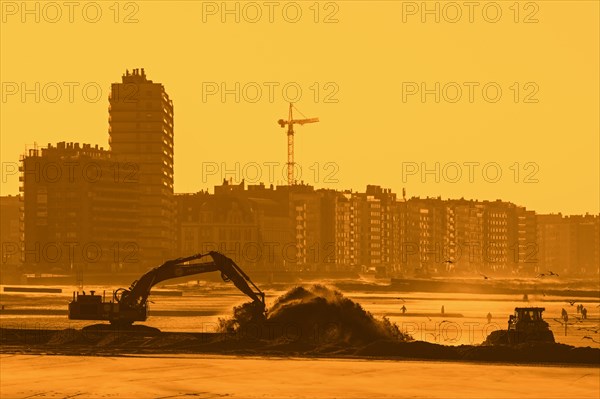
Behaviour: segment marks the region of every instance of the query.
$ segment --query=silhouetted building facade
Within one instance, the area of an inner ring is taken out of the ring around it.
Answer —
[[[373,185],[368,185],[365,193],[351,192],[338,193],[335,202],[335,234],[336,262],[338,269],[348,271],[373,272],[382,277],[391,272],[402,272],[402,237],[405,225],[405,201],[397,198],[395,193],[388,189]]]
[[[536,215],[537,221],[539,272],[544,273],[551,271],[560,274],[583,276],[598,275],[600,271],[600,219],[598,215],[590,215],[564,216],[560,214]]]
[[[137,238],[139,234],[137,199],[138,194],[135,185],[124,182],[123,175],[119,173],[118,164],[111,159],[110,152],[89,144],[69,143],[62,142],[54,146],[30,149],[21,159],[21,189],[23,193],[22,228],[24,233],[22,245],[22,261],[27,272],[56,272],[60,273],[77,271],[96,272],[132,271],[137,270],[139,261]]]
[[[222,186],[215,186],[215,194],[209,194],[205,192],[175,195],[178,206],[178,228],[180,232],[178,246],[179,251],[184,254],[214,250],[220,251],[236,261],[240,266],[252,270],[267,270],[282,269],[285,263],[283,253],[286,244],[290,243],[288,208],[286,201],[287,197],[275,192],[272,187],[268,189],[263,185],[251,186],[246,190],[244,183],[234,184],[224,181]],[[289,249],[290,256],[295,256],[295,246],[291,245]]]
[[[176,196],[178,207],[179,252],[188,253],[196,248],[201,251],[218,250],[226,254],[250,270],[254,269],[298,272],[309,271],[336,271],[335,256],[334,202],[337,192],[330,190],[317,190],[307,185],[300,185],[273,187],[266,187],[262,184],[245,186],[243,181],[239,184],[233,184],[225,180],[221,186],[215,186],[213,195],[202,192],[194,194],[180,194]]]
[[[361,244],[362,230],[362,197],[350,192],[345,192],[335,196],[335,260],[336,268],[340,270],[361,270],[362,264]]]
[[[599,273],[600,263],[600,242],[599,215],[585,215],[574,215],[569,217],[571,233],[572,251],[572,260],[574,264],[571,268],[572,274],[583,275],[591,275]]]
[[[514,214],[516,229],[516,243],[513,244],[512,253],[514,257],[513,262],[514,266],[512,271],[524,275],[536,275],[539,271],[539,244],[537,234],[537,221],[535,212],[520,206],[515,206],[514,210]]]
[[[572,272],[571,257],[571,239],[569,219],[565,218],[560,214],[549,214],[536,216],[538,235],[538,255],[539,261],[537,271],[539,273],[545,273],[550,270],[556,273],[560,274]]]
[[[20,253],[22,240],[20,223],[21,213],[21,205],[20,196],[16,195],[0,196],[0,218],[1,222],[0,227],[1,259],[0,270],[14,270],[15,267],[21,264],[21,255]]]
[[[123,75],[121,83],[113,83],[110,96],[109,121],[109,142],[113,157],[132,167],[131,179],[136,181],[139,201],[138,205],[140,234],[138,240],[141,258],[147,267],[160,264],[174,255],[176,243],[175,223],[176,211],[174,196],[174,128],[173,103],[166,92],[163,85],[147,79],[144,69],[134,69],[132,73],[127,72]]]
[[[403,257],[407,270],[421,275],[427,275],[438,272],[443,268],[447,249],[444,245],[445,241],[447,212],[445,202],[438,198],[413,198],[408,199],[406,206],[406,235],[403,239]]]
[[[476,274],[483,265],[483,233],[484,213],[485,209],[484,205],[477,201],[460,199],[462,200],[455,200],[447,201],[447,209],[448,217],[445,219],[447,224],[445,238],[446,257],[444,260],[446,270],[463,274]]]

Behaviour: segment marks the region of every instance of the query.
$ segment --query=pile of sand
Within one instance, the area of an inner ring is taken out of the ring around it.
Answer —
[[[387,319],[377,319],[370,313],[364,310],[361,305],[343,296],[342,292],[320,285],[315,285],[308,287],[295,287],[277,299],[266,315],[256,311],[256,307],[250,302],[235,308],[231,319],[220,319],[220,332],[236,333],[244,337],[269,340],[284,340],[310,343],[341,343],[353,345],[364,344],[383,339],[404,341],[412,339],[399,331],[398,327]]]

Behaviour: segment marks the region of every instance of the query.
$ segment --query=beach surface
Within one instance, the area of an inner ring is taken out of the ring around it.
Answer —
[[[2,398],[57,398],[70,397],[93,398],[306,398],[380,398],[403,397],[452,398],[597,398],[600,391],[600,369],[596,367],[524,366],[497,364],[449,362],[398,361],[283,358],[247,358],[220,356],[141,356],[109,357],[1,355]]]

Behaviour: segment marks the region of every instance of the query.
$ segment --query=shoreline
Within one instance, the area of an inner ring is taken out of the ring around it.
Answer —
[[[570,367],[598,369],[598,364],[594,363],[536,362],[515,362],[484,360],[446,359],[402,357],[377,357],[359,356],[309,355],[257,354],[247,355],[239,353],[224,353],[212,352],[190,353],[169,352],[159,353],[91,353],[79,354],[73,353],[35,352],[5,351],[0,348],[0,357],[27,356],[85,357],[102,358],[124,358],[147,359],[175,359],[179,360],[216,359],[277,360],[288,360],[309,361],[313,360],[350,361],[404,362],[451,363],[456,363],[470,365],[480,365],[522,367]]]
[[[600,363],[600,349],[589,347],[575,347],[563,344],[522,344],[514,346],[461,345],[451,346],[419,341],[380,340],[371,342],[348,344],[341,342],[312,342],[305,340],[277,339],[252,339],[216,333],[185,333],[152,331],[82,330],[69,329],[61,330],[24,330],[0,328],[0,355],[38,355],[91,356],[106,357],[115,356],[140,357],[223,356],[249,358],[255,357],[285,359],[294,358],[317,359],[385,360],[394,361],[442,361],[489,364],[534,365],[551,365],[567,367],[598,367]]]

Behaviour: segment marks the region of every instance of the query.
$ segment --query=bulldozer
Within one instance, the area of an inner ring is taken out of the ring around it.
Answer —
[[[546,309],[542,307],[516,307],[513,315],[509,315],[508,326],[507,330],[500,330],[492,332],[483,344],[490,345],[506,344],[513,345],[534,342],[551,343],[555,343],[554,335],[547,322],[543,320],[542,314]]]

